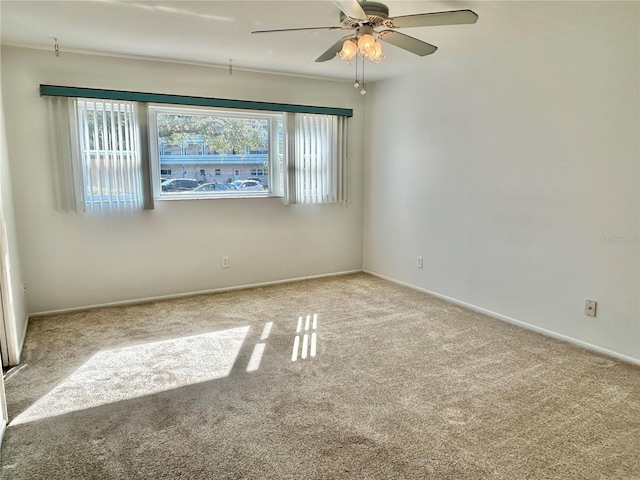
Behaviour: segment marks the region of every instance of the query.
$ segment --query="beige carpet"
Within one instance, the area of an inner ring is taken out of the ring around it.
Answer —
[[[103,309],[30,320],[22,366],[8,373],[6,385],[11,420],[1,449],[2,479],[636,479],[640,476],[640,369],[516,327],[368,275],[362,274],[125,307]]]

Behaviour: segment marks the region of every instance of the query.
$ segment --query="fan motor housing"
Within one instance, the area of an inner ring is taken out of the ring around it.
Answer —
[[[384,21],[388,19],[389,11],[388,7],[384,4],[377,2],[367,2],[369,1],[361,3],[362,8],[367,15],[368,19],[367,23],[373,26],[377,26],[383,24]],[[340,15],[340,23],[344,26],[351,27],[355,27],[361,24],[357,19],[352,19],[343,12],[341,10]]]

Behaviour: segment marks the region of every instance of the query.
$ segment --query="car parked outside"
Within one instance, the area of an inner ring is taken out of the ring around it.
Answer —
[[[238,191],[264,191],[265,189],[261,182],[253,180],[237,180],[232,183],[236,187]]]
[[[198,187],[199,183],[197,180],[193,179],[180,178],[178,179],[170,179],[165,181],[161,183],[161,187],[162,191],[167,192],[176,192],[191,191]]]
[[[227,192],[232,191],[238,191],[235,185],[228,183],[206,183],[199,186],[192,191],[197,192],[204,192],[223,191]]]

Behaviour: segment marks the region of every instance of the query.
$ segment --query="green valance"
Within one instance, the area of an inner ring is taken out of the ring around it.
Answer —
[[[100,89],[62,86],[40,84],[40,95],[53,96],[129,101],[183,105],[242,109],[281,112],[320,114],[349,117],[353,117],[353,109],[301,105],[237,100],[165,94],[150,93]]]

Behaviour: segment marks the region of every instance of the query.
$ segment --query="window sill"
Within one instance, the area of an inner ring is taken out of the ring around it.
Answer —
[[[224,194],[198,195],[182,194],[168,195],[166,194],[155,198],[154,201],[172,201],[195,200],[209,200],[232,199],[244,199],[283,198],[283,194],[265,193],[236,193],[230,194],[228,193]]]

